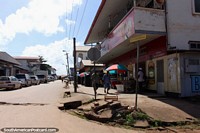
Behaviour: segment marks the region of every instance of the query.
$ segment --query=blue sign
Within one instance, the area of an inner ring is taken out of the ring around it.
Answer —
[[[192,92],[200,92],[200,76],[198,75],[192,75],[191,78],[191,86]]]

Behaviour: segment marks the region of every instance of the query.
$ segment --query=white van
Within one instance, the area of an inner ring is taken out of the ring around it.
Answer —
[[[17,78],[22,82],[22,86],[31,86],[32,84],[29,74],[25,74],[21,73],[20,74],[16,74],[15,78],[16,77]]]

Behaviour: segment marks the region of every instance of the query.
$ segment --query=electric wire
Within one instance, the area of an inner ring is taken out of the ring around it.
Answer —
[[[82,23],[83,17],[85,13],[86,8],[87,6],[88,0],[86,0],[86,5],[85,3],[84,9],[80,22],[77,32],[76,36],[78,36],[80,28]]]
[[[77,10],[75,22],[73,33],[73,37],[74,35],[74,34],[76,27],[77,20],[79,12],[79,7]]]
[[[74,0],[72,2],[72,8],[70,20],[71,21],[72,21],[73,8]],[[72,26],[71,22],[70,23],[69,21],[70,26],[69,33],[69,38],[70,40],[71,30],[71,24]]]

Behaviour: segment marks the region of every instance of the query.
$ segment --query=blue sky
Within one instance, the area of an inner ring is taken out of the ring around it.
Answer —
[[[72,38],[76,36],[77,45],[83,45],[88,32],[94,18],[99,7],[101,0],[19,0],[0,0],[0,51],[4,51],[13,56],[43,56],[47,60],[49,64],[56,68],[58,74],[64,74],[66,71],[65,67],[66,63],[66,57],[62,51],[65,50],[69,53],[69,58],[70,66],[73,67],[73,62],[72,53],[73,49]]]

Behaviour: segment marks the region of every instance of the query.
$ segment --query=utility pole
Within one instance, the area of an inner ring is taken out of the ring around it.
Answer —
[[[73,45],[74,49],[73,53],[74,59],[74,92],[77,92],[77,76],[76,63],[76,39],[74,36],[73,41]]]
[[[69,58],[68,54],[70,54],[65,51],[67,50],[63,50],[63,52],[65,52],[67,63],[66,67],[67,75],[68,77],[70,75],[69,66]]]
[[[66,53],[67,64],[68,70],[67,68],[68,77],[70,75],[69,66],[69,60],[68,53]]]
[[[137,57],[136,62],[137,63],[136,70],[136,89],[135,96],[136,94],[135,101],[135,109],[137,109],[138,99],[138,74],[139,60],[139,50],[140,46],[139,45],[139,41],[135,43],[137,43],[137,55],[136,59]]]

